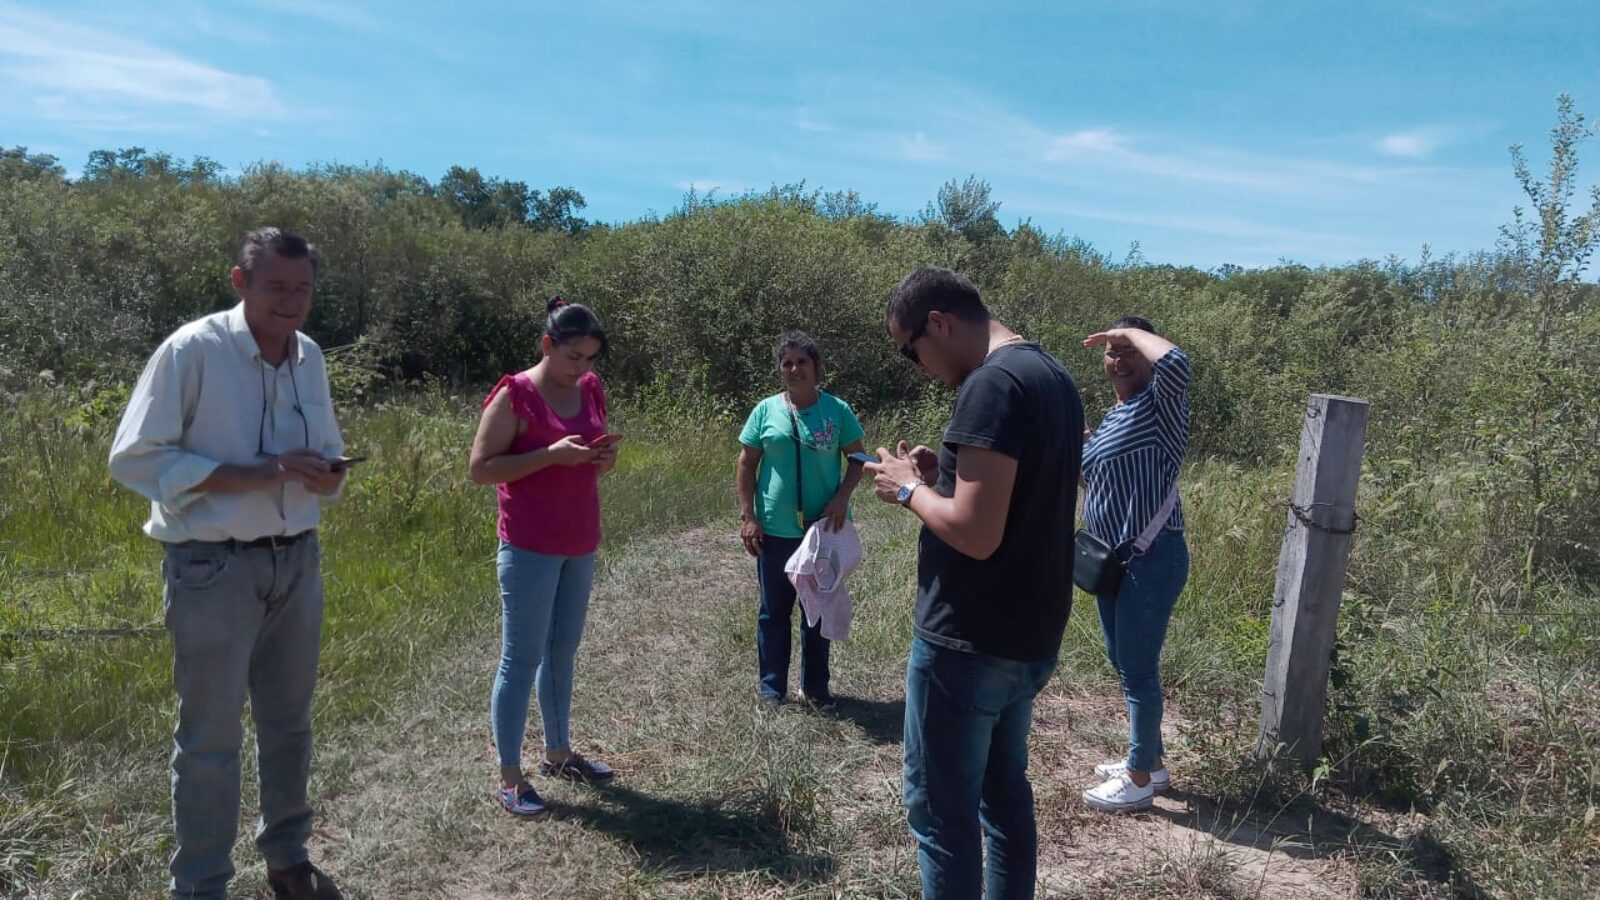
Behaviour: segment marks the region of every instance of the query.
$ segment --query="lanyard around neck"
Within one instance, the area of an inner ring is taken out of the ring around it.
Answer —
[[[793,441],[795,450],[795,470],[797,507],[796,514],[798,523],[803,532],[805,526],[805,517],[803,501],[803,486],[802,463],[801,459],[803,447],[800,438],[799,422],[796,408],[792,400],[785,394],[785,404],[788,410],[791,423],[791,437]]]

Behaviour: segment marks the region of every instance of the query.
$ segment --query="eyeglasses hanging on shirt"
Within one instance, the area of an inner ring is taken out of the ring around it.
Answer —
[[[268,454],[266,450],[265,431],[268,416],[269,404],[265,371],[258,362],[258,370],[260,374],[262,391],[262,407],[260,425],[258,431],[258,456],[276,456],[276,453]],[[294,360],[292,353],[286,360],[289,370],[291,385],[294,395],[293,409],[302,421],[304,440],[302,447],[310,447],[309,426],[301,402],[295,372]]]

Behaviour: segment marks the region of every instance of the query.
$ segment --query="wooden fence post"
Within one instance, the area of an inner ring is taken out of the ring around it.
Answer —
[[[1280,557],[1273,603],[1257,752],[1258,758],[1269,758],[1280,744],[1307,769],[1314,767],[1321,752],[1324,711],[1336,625],[1356,517],[1355,504],[1370,406],[1366,400],[1313,394],[1308,402],[1296,475]]]

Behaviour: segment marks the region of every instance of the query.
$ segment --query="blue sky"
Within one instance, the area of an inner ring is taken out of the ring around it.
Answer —
[[[55,154],[75,172],[92,149],[132,146],[210,157],[233,169],[267,158],[290,164],[379,162],[437,179],[453,163],[539,186],[572,185],[589,199],[588,217],[617,222],[672,210],[690,185],[731,193],[804,180],[811,188],[853,189],[891,215],[916,215],[949,178],[986,178],[1008,227],[1025,218],[1047,232],[1075,235],[1120,258],[1135,240],[1148,260],[1201,266],[1322,263],[1490,248],[1519,199],[1506,147],[1521,141],[1542,168],[1557,94],[1567,91],[1592,118],[1600,118],[1600,8],[1596,1],[1404,0],[1335,3],[1136,0],[1021,4],[673,2],[592,1],[571,3],[284,0],[0,0],[0,143]],[[1588,143],[1586,185],[1600,173],[1600,140]]]

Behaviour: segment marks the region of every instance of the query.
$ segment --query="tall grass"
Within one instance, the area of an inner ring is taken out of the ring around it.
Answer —
[[[1358,505],[1362,514],[1341,609],[1328,701],[1323,765],[1311,778],[1276,766],[1264,772],[1249,761],[1256,730],[1277,553],[1286,517],[1275,501],[1287,495],[1291,471],[1243,470],[1226,463],[1192,465],[1184,480],[1193,568],[1163,655],[1165,680],[1183,714],[1181,745],[1212,796],[1244,806],[1312,814],[1359,803],[1400,815],[1425,814],[1423,831],[1391,836],[1410,853],[1398,867],[1386,850],[1364,858],[1373,895],[1407,895],[1430,878],[1463,896],[1545,897],[1588,896],[1600,887],[1600,834],[1594,812],[1600,797],[1600,614],[1592,585],[1548,580],[1532,593],[1516,589],[1496,548],[1496,498],[1470,489],[1471,477],[1445,472],[1417,478],[1380,459],[1369,460]],[[1076,622],[1085,638],[1093,613]]]
[[[120,897],[158,884],[170,845],[165,765],[173,712],[170,643],[162,626],[159,546],[139,532],[147,504],[109,478],[104,459],[119,408],[51,389],[17,397],[15,412],[0,423],[0,592],[0,895],[42,882],[91,886],[93,896]],[[475,402],[429,393],[374,409],[350,411],[344,424],[349,445],[370,458],[354,471],[340,502],[325,509],[322,523],[326,608],[315,726],[323,734],[357,729],[403,692],[414,691],[433,657],[467,629],[487,628],[500,614],[494,564],[494,493],[467,480],[464,467],[476,419]],[[617,418],[630,437],[616,469],[602,482],[606,556],[638,536],[675,530],[726,511],[733,453],[731,438],[690,423],[652,419],[623,412]]]
[[[1369,459],[1330,690],[1325,764],[1314,776],[1251,763],[1275,569],[1291,470],[1201,460],[1183,476],[1193,567],[1162,661],[1171,704],[1168,749],[1184,786],[1238,816],[1339,823],[1367,896],[1583,897],[1600,889],[1600,635],[1592,585],[1546,578],[1530,591],[1501,553],[1505,509],[1466,472],[1415,473],[1403,462]],[[733,429],[725,423],[622,409],[616,425],[629,435],[618,469],[604,482],[604,573],[615,615],[671,616],[673,601],[712,604],[692,645],[629,650],[606,643],[642,640],[620,620],[594,621],[584,683],[607,687],[585,715],[663,796],[616,792],[602,806],[579,808],[575,847],[601,832],[624,846],[605,850],[629,896],[658,896],[684,859],[716,859],[718,845],[741,845],[749,893],[722,879],[706,889],[753,897],[776,884],[849,883],[872,895],[898,895],[911,882],[893,780],[852,786],[863,757],[893,769],[895,712],[909,630],[916,529],[908,517],[861,496],[856,507],[873,555],[851,586],[858,600],[852,638],[836,655],[835,690],[847,697],[880,698],[860,708],[869,730],[747,714],[754,586],[708,583],[706,596],[654,596],[661,554],[708,555],[704,545],[657,540],[714,521],[701,540],[731,540]],[[88,896],[144,895],[160,884],[170,844],[165,766],[172,707],[169,643],[160,627],[158,549],[137,531],[144,504],[107,477],[103,457],[116,409],[52,391],[25,395],[0,431],[0,725],[0,893],[51,896],[63,886],[88,887]],[[324,518],[328,604],[316,721],[321,743],[358,745],[366,729],[393,729],[393,712],[427,690],[486,691],[473,669],[457,685],[426,685],[441,657],[465,645],[488,654],[499,611],[493,572],[493,497],[463,475],[476,403],[432,393],[349,414],[349,444],[371,457]],[[1116,699],[1093,605],[1078,594],[1056,682],[1062,692]],[[422,802],[441,855],[471,799],[450,793]],[[1225,877],[1208,862],[1135,878],[1149,896]],[[333,795],[367,776],[339,755],[318,769],[319,791]],[[1115,754],[1123,725],[1113,719],[1075,737]],[[705,684],[671,684],[686,653]],[[873,440],[917,427],[869,422]],[[487,777],[488,763],[462,762],[460,778]],[[581,867],[556,874],[578,886],[586,876]]]

